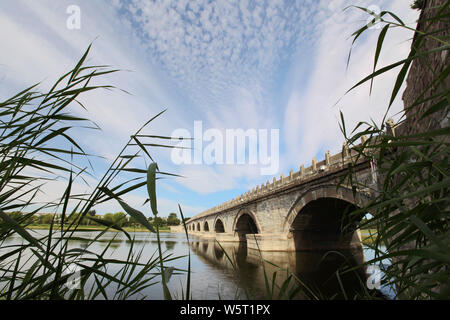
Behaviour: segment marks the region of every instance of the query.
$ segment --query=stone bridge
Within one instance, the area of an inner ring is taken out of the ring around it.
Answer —
[[[315,157],[310,167],[300,166],[298,173],[291,170],[288,176],[283,175],[254,188],[246,193],[192,217],[187,223],[188,233],[202,238],[215,239],[220,242],[246,242],[248,248],[264,251],[293,251],[310,250],[353,249],[361,249],[361,237],[357,226],[359,221],[349,223],[347,213],[353,211],[371,199],[371,190],[376,189],[377,180],[374,166],[366,158],[355,159],[357,153],[344,147],[342,152],[335,155],[325,154],[324,160],[318,163]],[[351,163],[359,185],[371,186],[370,189],[361,190],[349,185],[339,184],[348,171]],[[350,225],[346,232],[342,232],[342,225]]]

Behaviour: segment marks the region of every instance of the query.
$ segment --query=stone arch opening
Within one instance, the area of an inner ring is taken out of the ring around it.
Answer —
[[[201,231],[200,227],[200,223],[197,223],[197,231]]]
[[[216,233],[225,233],[225,229],[223,223],[220,219],[217,219],[216,223],[215,221],[215,226],[214,228]]]
[[[203,227],[204,231],[209,232],[209,226],[207,221],[206,220]]]
[[[259,232],[256,224],[252,216],[246,213],[243,213],[238,219],[236,223],[235,230],[235,232],[237,232],[239,239],[240,242],[246,242],[247,240],[247,234],[258,234]]]
[[[346,298],[342,293],[342,285],[348,296],[353,296],[362,291],[361,282],[366,281],[365,268],[357,268],[351,272],[339,274],[338,279],[336,271],[360,265],[364,262],[364,256],[358,230],[359,219],[350,218],[349,214],[359,208],[355,204],[343,199],[326,197],[310,200],[299,209],[290,227],[295,253],[294,273],[306,280],[306,286],[317,287],[324,296],[335,296],[336,300]]]
[[[355,205],[345,200],[334,198],[320,198],[309,202],[300,209],[293,221],[290,228],[294,242],[294,251],[313,250],[350,249],[353,247],[358,248],[362,247],[357,232],[357,223],[350,221],[349,214],[359,208]]]

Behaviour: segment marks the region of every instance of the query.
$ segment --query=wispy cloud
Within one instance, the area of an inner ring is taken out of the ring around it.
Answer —
[[[186,92],[203,110],[213,108],[217,105],[235,106],[231,93],[242,88],[252,89],[256,86],[261,87],[271,82],[271,78],[277,71],[276,67],[294,51],[306,33],[305,27],[311,24],[316,8],[307,2],[291,1],[201,1],[127,1],[121,2],[121,9],[137,28],[139,35],[153,57],[158,60],[180,85],[180,89]]]
[[[91,42],[95,40],[89,62],[93,64],[108,64],[120,69],[133,70],[106,77],[104,81],[132,93],[128,95],[119,91],[86,94],[83,102],[88,106],[90,118],[104,128],[102,133],[81,133],[80,139],[87,150],[111,158],[119,151],[128,138],[144,121],[164,108],[169,111],[151,127],[151,133],[169,135],[176,128],[191,129],[195,120],[203,120],[205,128],[219,129],[248,128],[280,129],[281,147],[281,171],[286,172],[328,149],[338,151],[342,142],[338,124],[339,110],[343,110],[350,127],[358,120],[379,119],[385,109],[393,76],[386,76],[377,81],[372,96],[368,99],[368,87],[344,97],[335,107],[336,101],[358,80],[371,71],[376,31],[360,41],[353,52],[350,68],[346,70],[346,60],[351,41],[350,34],[367,21],[366,15],[355,9],[342,11],[350,2],[342,0],[298,1],[276,0],[254,1],[166,0],[146,1],[131,0],[61,1],[41,1],[5,0],[0,3],[0,34],[6,45],[0,52],[0,96],[5,96],[35,82],[44,80],[44,86],[71,67]],[[171,209],[180,197],[193,212],[202,206],[202,195],[219,193],[224,201],[249,187],[267,181],[259,173],[258,166],[175,166],[170,160],[170,152],[153,150],[163,170],[186,175],[186,179],[176,179],[161,188],[161,197]],[[412,34],[398,31],[388,35],[380,66],[403,56],[410,46],[407,40]],[[384,1],[375,3],[381,8],[393,10],[413,26],[418,13],[409,9],[410,0]],[[71,4],[79,5],[82,14],[80,30],[67,30],[66,25],[66,7]],[[373,4],[370,0],[356,0],[354,4],[368,7]],[[399,99],[391,110],[395,112],[403,108]]]
[[[90,65],[111,65],[114,69],[131,70],[103,77],[100,84],[112,84],[131,93],[131,96],[119,90],[105,91],[99,90],[83,95],[81,100],[88,109],[86,113],[80,108],[74,111],[82,113],[101,127],[103,131],[81,130],[75,129],[74,134],[87,153],[93,153],[107,158],[106,162],[100,159],[92,159],[96,170],[95,175],[100,176],[104,173],[111,160],[115,157],[132,134],[146,121],[164,108],[176,109],[179,103],[165,80],[164,75],[143,53],[137,40],[133,38],[132,26],[121,20],[116,10],[105,1],[88,2],[82,1],[59,1],[55,3],[48,1],[15,1],[9,0],[0,2],[0,35],[7,45],[0,52],[0,80],[3,84],[0,88],[1,99],[40,81],[40,89],[45,90],[60,76],[72,68],[85,51],[90,43],[94,42],[88,61]],[[81,8],[81,30],[72,30],[66,29],[67,7],[75,3]],[[171,129],[167,122],[155,121],[150,129],[161,134],[170,134]],[[49,191],[43,194],[49,201],[56,199],[53,191],[60,190],[61,185],[55,184],[52,188],[50,184],[44,189]],[[181,125],[177,117],[172,117],[171,125],[175,128]],[[163,153],[153,150],[155,157],[159,154],[164,157]],[[184,110],[178,110],[177,115],[183,115]]]
[[[380,121],[386,110],[395,79],[395,71],[376,79],[374,90],[369,98],[369,86],[364,86],[346,95],[346,91],[372,71],[375,45],[379,30],[369,30],[369,36],[358,41],[352,53],[350,64],[347,69],[347,59],[352,39],[350,35],[359,27],[367,22],[367,16],[355,8],[342,11],[343,6],[342,1],[327,1],[328,7],[323,6],[324,14],[327,18],[317,25],[318,40],[314,50],[315,56],[313,60],[314,65],[304,88],[292,86],[290,97],[285,109],[285,140],[287,153],[285,159],[285,164],[289,165],[305,163],[309,164],[313,156],[324,157],[319,152],[329,149],[335,152],[339,152],[344,139],[339,127],[340,118],[338,112],[343,111],[346,122],[346,127],[351,130],[360,121]],[[397,30],[390,33],[384,45],[384,50],[380,58],[379,66],[383,66],[406,57],[411,44],[408,40],[412,37],[411,31]],[[388,9],[397,12],[402,12],[407,4],[403,1],[392,2],[387,1],[378,4],[384,9]],[[418,13],[411,10],[400,16],[408,23],[414,25]],[[391,117],[403,108],[401,99],[397,99],[390,112]],[[367,1],[360,1],[362,5],[368,7],[371,3]],[[301,82],[298,78],[293,81]]]

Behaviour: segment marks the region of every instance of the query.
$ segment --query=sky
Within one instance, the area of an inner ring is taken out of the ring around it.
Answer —
[[[347,128],[352,128],[360,121],[381,121],[387,106],[395,78],[395,70],[377,79],[371,96],[367,85],[345,95],[348,89],[371,72],[379,27],[371,28],[353,47],[349,66],[347,60],[352,41],[352,33],[368,22],[368,15],[355,8],[344,9],[350,5],[393,11],[409,26],[415,27],[419,12],[410,8],[411,0],[376,0],[232,1],[194,0],[190,1],[86,0],[1,0],[0,5],[0,35],[3,44],[0,53],[0,100],[4,100],[28,86],[40,82],[39,87],[45,90],[61,75],[73,67],[92,42],[92,47],[87,63],[94,65],[109,65],[122,71],[102,77],[102,83],[114,85],[118,90],[91,92],[80,98],[88,110],[86,115],[101,127],[102,131],[79,130],[74,132],[85,151],[104,157],[91,159],[96,172],[84,182],[80,178],[73,183],[75,192],[84,192],[90,189],[102,175],[130,137],[145,121],[163,110],[168,109],[146,129],[153,135],[170,136],[179,129],[194,135],[195,123],[201,121],[203,133],[209,130],[225,137],[227,130],[266,130],[269,134],[277,130],[279,138],[279,162],[274,172],[262,174],[263,163],[206,163],[178,164],[173,161],[173,149],[151,147],[150,151],[161,171],[182,175],[182,178],[168,177],[157,181],[158,210],[162,217],[177,211],[180,203],[185,216],[192,216],[241,194],[258,185],[293,170],[298,172],[300,165],[309,166],[313,157],[322,160],[327,149],[333,154],[340,151],[344,138],[339,127],[339,111],[344,113]],[[388,32],[378,66],[384,66],[407,56],[413,34],[409,31],[398,28]],[[148,216],[151,210],[144,204],[147,189],[143,188],[123,197],[126,202]],[[40,195],[42,201],[57,199],[66,183],[62,180],[45,185],[46,192]],[[97,214],[122,210],[115,201],[96,206]],[[400,95],[389,112],[397,120],[398,112],[403,109]],[[249,150],[236,150],[247,155]]]

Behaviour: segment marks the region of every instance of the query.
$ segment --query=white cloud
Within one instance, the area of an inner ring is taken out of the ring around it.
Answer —
[[[188,166],[183,166],[180,173],[183,177],[176,180],[182,185],[200,194],[209,194],[221,191],[230,191],[237,188],[250,188],[258,183],[261,184],[261,178],[260,167],[256,165],[220,165],[213,167],[205,165],[192,165]]]
[[[134,42],[132,30],[105,3],[97,2],[88,3],[80,2],[82,23],[80,30],[70,30],[65,27],[65,21],[68,16],[65,11],[69,1],[59,1],[55,8],[44,1],[21,1],[15,2],[9,1],[9,6],[4,3],[5,9],[0,12],[1,30],[2,39],[11,44],[3,49],[0,53],[1,60],[4,65],[4,81],[14,84],[14,90],[47,79],[40,87],[45,90],[57,77],[74,66],[91,42],[95,40],[87,63],[91,65],[108,65],[123,70],[135,70],[131,72],[122,71],[116,74],[102,77],[102,84],[114,84],[117,88],[129,91],[133,94],[128,95],[118,90],[108,91],[97,91],[83,95],[82,101],[88,106],[89,118],[100,125],[105,133],[101,139],[109,145],[117,145],[117,140],[125,142],[126,138],[146,120],[164,108],[177,105],[165,86],[160,71],[149,63]],[[26,19],[14,19],[14,15],[21,17],[20,13],[29,14]],[[103,12],[102,19],[98,19],[99,12]],[[124,45],[133,50],[122,50]],[[97,140],[98,145],[103,144]]]
[[[184,178],[178,178],[177,181],[182,185],[200,194],[207,194],[226,190],[230,190],[237,187],[235,179],[234,180],[235,175],[231,176],[227,176],[224,172],[218,171],[214,168],[207,166],[185,166],[180,173]]]
[[[193,1],[187,6],[169,2],[150,2],[132,1],[123,3],[123,8],[132,14],[130,19],[139,25],[148,46],[150,54],[160,61],[199,107],[205,109],[219,103],[225,103],[229,110],[239,108],[229,98],[233,96],[234,88],[242,88],[250,84],[267,82],[286,53],[285,49],[295,43],[302,26],[300,19],[306,10],[296,10],[300,4],[294,2],[281,5],[271,0],[265,5],[258,3],[250,4],[244,1]],[[311,10],[309,15],[313,15],[315,10]]]
[[[352,130],[358,121],[368,121],[372,119],[379,122],[387,107],[395,79],[395,72],[384,75],[375,79],[374,90],[369,98],[369,85],[359,88],[343,97],[346,91],[372,71],[376,42],[379,30],[368,30],[368,38],[362,38],[356,43],[348,70],[346,70],[346,62],[352,39],[350,35],[367,21],[358,9],[351,9],[344,13],[339,10],[343,7],[341,1],[333,2],[327,2],[328,8],[323,12],[328,12],[328,18],[321,23],[317,33],[320,37],[315,48],[314,71],[310,74],[306,90],[293,87],[285,111],[285,141],[288,151],[285,164],[297,167],[302,163],[310,165],[311,160],[321,149],[326,148],[330,149],[334,152],[339,152],[344,139],[339,127],[339,110],[343,111],[346,121],[347,130]],[[407,56],[411,44],[406,40],[412,37],[411,31],[390,31],[385,41],[384,47],[378,66],[384,66]],[[394,3],[389,2],[388,8],[398,13],[406,4],[398,1]],[[391,110],[390,115],[394,114],[403,108],[401,100],[397,99]],[[414,23],[418,13],[412,11],[408,11],[405,21]],[[335,105],[340,98],[339,104]]]

